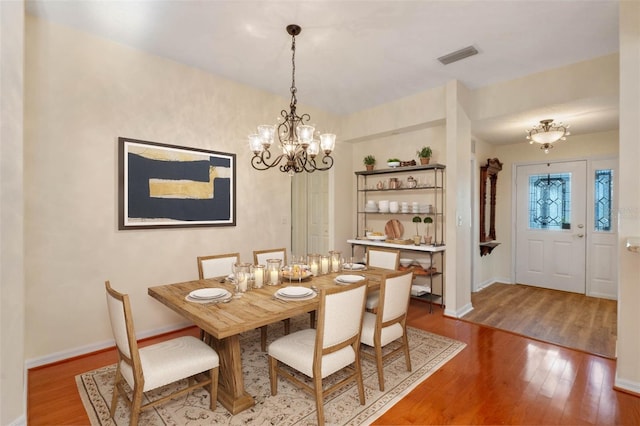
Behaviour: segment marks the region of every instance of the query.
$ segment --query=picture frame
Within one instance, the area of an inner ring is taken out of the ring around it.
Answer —
[[[119,230],[198,227],[207,226],[236,226],[236,154],[146,141],[122,137],[118,137],[119,212]]]

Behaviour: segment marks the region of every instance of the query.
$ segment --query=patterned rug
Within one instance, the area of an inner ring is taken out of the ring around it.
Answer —
[[[281,378],[278,382],[278,394],[271,397],[269,381],[267,355],[260,351],[260,336],[257,330],[241,334],[242,361],[246,391],[256,400],[255,406],[233,416],[219,404],[214,412],[208,410],[209,393],[202,388],[141,413],[139,424],[144,425],[296,425],[313,425],[317,422],[315,403],[311,396]],[[404,356],[400,354],[384,363],[385,392],[379,391],[375,362],[366,358],[362,359],[366,404],[360,406],[357,389],[353,385],[339,390],[327,396],[324,401],[325,419],[327,425],[357,425],[368,424],[380,416],[414,388],[462,350],[466,345],[461,342],[414,328],[408,327],[412,372],[406,371]],[[92,425],[129,425],[129,410],[121,397],[115,416],[115,421],[108,416],[115,370],[115,364],[75,376],[78,390]],[[172,386],[184,386],[186,381],[148,392],[146,397],[154,399],[170,390]],[[308,316],[292,319],[292,331],[308,326]],[[269,342],[282,335],[282,328],[274,325],[268,328]],[[340,372],[324,380],[325,386],[333,380],[340,380]]]

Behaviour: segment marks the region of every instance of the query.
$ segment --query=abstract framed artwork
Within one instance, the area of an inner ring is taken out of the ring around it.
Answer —
[[[164,144],[120,137],[118,141],[119,165],[119,230],[211,226],[236,226],[236,198],[235,194],[236,158],[234,154]]]

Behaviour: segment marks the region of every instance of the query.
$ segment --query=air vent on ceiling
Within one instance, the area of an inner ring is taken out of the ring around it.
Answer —
[[[478,50],[473,46],[466,47],[446,55],[439,57],[438,59],[442,64],[446,65],[463,59],[474,55],[478,53]]]

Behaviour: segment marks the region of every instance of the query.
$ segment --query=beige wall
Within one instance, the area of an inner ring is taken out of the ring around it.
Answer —
[[[234,251],[238,251],[243,259],[251,259],[253,249],[290,246],[290,177],[276,170],[259,172],[251,169],[246,137],[255,125],[274,120],[288,100],[229,81],[189,67],[44,21],[28,17],[27,26],[26,121],[25,148],[27,331],[25,350],[27,359],[54,358],[108,343],[112,339],[104,303],[104,281],[109,279],[114,287],[131,295],[137,332],[146,333],[177,325],[185,321],[146,294],[149,286],[197,278],[196,256]],[[117,231],[117,140],[119,136],[233,153],[237,153],[237,226],[186,229]],[[328,128],[335,127],[338,120],[300,105],[300,109]]]
[[[23,213],[23,78],[24,42],[24,1],[2,2],[0,4],[0,62],[2,66],[0,76],[0,274],[0,424],[4,425],[26,423],[26,388],[24,380],[24,292]]]

